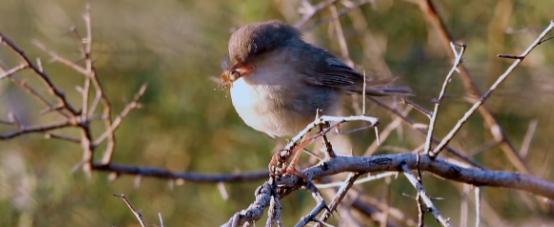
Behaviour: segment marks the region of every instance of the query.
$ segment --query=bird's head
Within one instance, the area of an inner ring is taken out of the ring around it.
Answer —
[[[273,20],[271,21],[254,23],[242,26],[232,33],[228,44],[229,58],[229,67],[223,72],[221,77],[223,81],[230,84],[231,83],[240,77],[248,75],[253,69],[253,67],[250,63],[253,58],[260,55],[283,46],[291,39],[300,39],[300,32],[294,27],[279,21]]]

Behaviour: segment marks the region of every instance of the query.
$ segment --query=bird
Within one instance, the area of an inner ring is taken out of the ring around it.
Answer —
[[[350,93],[365,94],[372,96],[405,95],[411,92],[406,86],[399,86],[391,85],[389,80],[384,81],[374,80],[365,80],[364,75],[349,66],[328,51],[304,41],[299,30],[292,26],[278,20],[271,20],[243,25],[234,31],[229,38],[228,47],[228,66],[221,75],[221,80],[230,87],[230,93],[232,104],[240,117],[247,125],[274,138],[281,138],[291,136],[297,133],[314,120],[317,115],[335,115],[340,111],[342,96]]]

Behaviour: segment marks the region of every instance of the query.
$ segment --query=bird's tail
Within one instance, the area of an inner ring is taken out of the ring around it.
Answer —
[[[413,95],[412,90],[410,87],[403,85],[398,85],[394,83],[397,78],[387,78],[389,79],[372,80],[366,81],[365,92],[366,95],[375,96],[400,96],[404,97]],[[364,85],[357,85],[353,91],[353,92],[361,94],[364,89]]]
[[[365,90],[366,95],[375,96],[411,96],[413,95],[412,91],[409,86],[401,85],[372,85],[366,87]],[[361,90],[360,88],[360,92],[361,94]]]

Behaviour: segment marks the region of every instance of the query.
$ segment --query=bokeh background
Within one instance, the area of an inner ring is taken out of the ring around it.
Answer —
[[[202,1],[172,0],[150,1],[125,0],[119,1],[91,0],[95,65],[117,112],[143,83],[150,85],[142,101],[144,108],[132,112],[117,132],[118,140],[114,162],[165,167],[175,170],[190,170],[206,172],[225,172],[265,169],[276,141],[243,125],[233,110],[228,93],[211,80],[221,72],[221,63],[226,54],[226,43],[232,29],[249,22],[278,19],[293,23],[300,19],[301,0]],[[186,183],[181,186],[164,180],[144,178],[137,186],[135,178],[125,176],[111,182],[105,173],[93,173],[89,179],[81,171],[71,172],[72,167],[81,159],[81,146],[61,141],[47,140],[40,135],[28,135],[7,141],[0,141],[0,226],[138,226],[132,214],[113,193],[124,193],[142,211],[148,223],[157,223],[157,213],[161,213],[167,226],[217,226],[226,221],[232,213],[247,206],[253,199],[253,191],[260,182],[225,184],[230,197],[225,201],[215,185]],[[416,5],[400,0],[374,0],[340,18],[351,56],[358,69],[373,72],[378,76],[390,74],[399,78],[399,82],[411,86],[416,94],[412,99],[423,106],[430,107],[451,62]],[[454,36],[469,45],[463,61],[481,88],[487,87],[511,61],[497,58],[496,53],[519,53],[553,17],[554,0],[523,1],[517,0],[473,1],[434,1]],[[519,148],[530,124],[539,122],[525,160],[536,175],[552,180],[552,136],[554,132],[554,77],[553,73],[554,45],[552,41],[538,47],[487,104],[497,117],[513,143]],[[79,56],[78,47],[68,30],[73,26],[83,32],[84,2],[65,0],[1,0],[0,5],[0,31],[13,39],[32,56],[43,58],[44,66],[75,102],[79,97],[75,89],[83,78],[57,63],[49,63],[46,55],[31,44],[33,40],[39,40],[50,48],[75,59]],[[554,222],[548,210],[510,190],[485,188],[482,195],[493,211],[483,211],[483,224],[529,225]],[[498,147],[481,149],[492,139],[476,114],[452,144],[490,168],[514,170]],[[5,120],[10,112],[24,122],[30,124],[43,121],[38,104],[6,79],[0,82],[0,117]],[[454,225],[460,224],[461,185],[425,177],[429,193],[442,199],[436,201],[445,215],[452,218]],[[340,51],[335,34],[329,24],[330,10],[324,10],[311,20],[303,31],[306,39],[339,55]],[[455,77],[438,124],[437,133],[442,136],[468,107],[460,80]],[[390,204],[402,209],[408,217],[415,220],[417,212],[413,198],[414,192],[403,177],[391,182]],[[297,192],[284,199],[284,225],[291,225],[315,204],[308,193]],[[423,143],[423,137],[404,126],[385,142],[385,146],[413,149]],[[374,138],[370,132],[351,134],[355,153],[359,154]],[[388,187],[380,181],[363,185],[365,193],[381,200]],[[9,66],[18,62],[3,46],[0,50],[0,65]],[[384,125],[392,119],[377,107],[369,105],[369,112],[380,117]],[[353,18],[362,18],[367,27],[356,27]],[[19,73],[17,77],[33,82],[30,73]],[[425,119],[414,112],[412,116],[425,124]],[[0,125],[0,130],[7,131],[8,127]]]

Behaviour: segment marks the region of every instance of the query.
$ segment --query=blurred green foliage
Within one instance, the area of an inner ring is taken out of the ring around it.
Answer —
[[[166,167],[172,169],[210,172],[265,169],[275,141],[245,126],[233,111],[227,92],[210,79],[221,71],[220,64],[227,51],[226,43],[232,28],[251,22],[277,18],[293,23],[299,20],[298,9],[300,2],[279,0],[271,1],[191,1],[181,0],[142,1],[130,0],[116,1],[92,0],[93,57],[109,97],[113,100],[115,110],[120,110],[142,83],[148,83],[149,87],[142,101],[144,108],[131,113],[117,133],[118,140],[114,160],[123,163]],[[90,179],[79,172],[70,171],[81,158],[80,146],[61,141],[45,140],[39,135],[29,135],[0,143],[0,226],[138,226],[129,210],[112,193],[124,193],[142,211],[148,224],[157,223],[157,213],[161,212],[167,226],[216,226],[226,221],[233,212],[246,207],[253,199],[253,192],[258,182],[225,185],[230,194],[229,200],[223,200],[215,185],[186,183],[180,186],[159,179],[143,179],[139,187],[135,187],[134,178],[122,177],[110,183],[104,173],[93,173]],[[515,0],[473,1],[435,1],[453,35],[469,45],[463,61],[481,87],[485,88],[511,61],[494,57],[498,53],[518,53],[553,16],[554,0],[519,1]],[[419,9],[406,1],[378,0],[360,7],[370,32],[381,40],[385,61],[402,82],[411,86],[416,94],[415,101],[429,108],[452,61],[446,57],[433,32],[429,31]],[[496,115],[517,147],[521,144],[529,122],[535,118],[539,125],[526,160],[537,175],[549,178],[553,169],[550,164],[551,139],[554,132],[553,104],[554,78],[553,73],[554,43],[548,42],[535,50],[532,54],[487,104]],[[0,31],[13,39],[32,56],[43,57],[44,66],[74,101],[80,100],[75,88],[83,78],[56,63],[47,62],[47,57],[30,43],[38,39],[49,47],[73,59],[79,59],[78,45],[69,33],[69,28],[76,26],[82,33],[84,5],[82,1],[56,0],[33,1],[1,0],[0,5]],[[540,212],[526,207],[516,192],[500,189],[484,189],[484,197],[506,222],[522,223],[545,216]],[[36,102],[3,79],[0,83],[0,115],[4,120],[10,111],[30,124],[40,122]],[[430,194],[446,199],[437,202],[445,214],[458,223],[461,186],[428,178]],[[467,107],[460,81],[455,78],[439,121],[438,134],[443,135]],[[454,142],[455,146],[472,154],[491,139],[479,116],[474,116]],[[327,33],[329,12],[325,10],[313,19],[322,23],[313,24],[304,32],[307,39],[338,54],[339,50],[335,38]],[[341,19],[352,57],[360,69],[375,70],[363,51],[364,43],[352,25],[351,19],[346,14]],[[288,227],[315,204],[308,193],[298,192],[284,199],[284,221]],[[392,183],[392,202],[413,218],[416,214],[414,201],[402,195],[415,193],[403,178]],[[500,150],[495,148],[476,154],[475,158],[491,168],[512,169]],[[404,134],[396,134],[385,144],[411,149],[421,145],[423,137],[404,126]],[[352,136],[358,154],[373,138],[364,133],[357,133]],[[364,185],[367,194],[380,198],[385,189],[384,185],[378,182]],[[12,53],[2,47],[0,51],[0,64],[8,66],[17,64]],[[382,118],[384,124],[391,119],[382,110],[372,106],[369,111]],[[18,77],[39,85],[29,73],[19,73]],[[413,112],[414,116],[425,123],[424,118]]]

